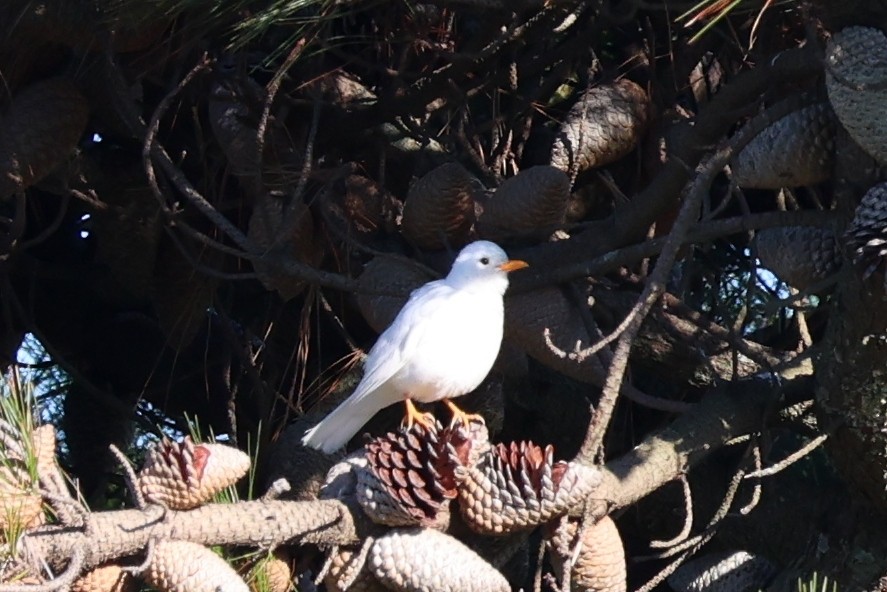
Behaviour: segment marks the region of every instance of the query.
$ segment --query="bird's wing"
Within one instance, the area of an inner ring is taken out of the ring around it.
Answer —
[[[453,290],[442,279],[429,283],[413,291],[408,301],[391,324],[380,336],[369,352],[364,365],[365,374],[357,388],[348,399],[353,400],[360,400],[380,388],[408,363],[410,354],[423,338],[427,324],[420,322],[423,317],[433,315],[436,301]],[[405,393],[398,393],[398,397],[402,397]]]

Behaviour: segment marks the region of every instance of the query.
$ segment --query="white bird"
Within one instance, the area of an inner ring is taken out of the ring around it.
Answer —
[[[480,417],[467,414],[449,400],[477,389],[491,368],[501,347],[504,318],[503,297],[508,285],[508,272],[528,266],[521,260],[510,260],[500,247],[490,241],[476,241],[461,250],[446,278],[430,282],[412,292],[408,301],[391,324],[381,335],[366,357],[364,376],[352,394],[317,425],[305,433],[302,440],[304,445],[330,453],[344,446],[377,411],[402,400],[406,405],[406,422],[409,427],[415,422],[428,426],[433,418],[416,410],[411,401],[426,403],[443,400],[453,412],[453,421],[467,422]]]

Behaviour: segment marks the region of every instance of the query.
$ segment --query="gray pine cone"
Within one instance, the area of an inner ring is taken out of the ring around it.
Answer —
[[[510,587],[505,577],[473,551],[456,539],[435,530],[416,528],[412,529],[396,529],[376,539],[370,550],[369,567],[379,581],[392,590],[406,592],[508,592]]]
[[[755,239],[759,258],[763,266],[774,272],[782,281],[799,290],[805,290],[835,273],[840,266],[841,256],[837,237],[830,227],[779,227],[759,231]]]
[[[764,588],[776,573],[776,568],[766,558],[742,551],[709,554],[689,561],[677,569],[667,580],[672,589],[678,592],[745,592]]]
[[[882,259],[887,253],[887,183],[879,183],[868,190],[857,207],[854,218],[845,234],[845,241],[855,264],[864,266],[864,273],[866,277],[872,274],[881,263]]]
[[[564,222],[567,204],[570,198],[570,179],[564,172],[552,166],[535,166],[527,169],[504,181],[484,205],[484,210],[478,221],[478,233],[483,238],[499,242],[514,239],[526,238],[545,239]]]
[[[829,99],[838,118],[854,140],[873,157],[882,164],[887,164],[887,119],[884,115],[887,110],[887,38],[882,31],[874,28],[854,26],[845,28],[832,36],[826,48],[826,81]]]
[[[828,179],[832,174],[834,166],[834,151],[836,127],[836,118],[830,104],[823,102],[797,110],[768,126],[751,140],[735,158],[732,164],[733,178],[739,186],[749,188],[774,189],[815,184]]]
[[[614,162],[629,153],[637,144],[646,126],[649,100],[644,90],[634,82],[622,79],[611,84],[598,86],[587,91],[571,109],[561,127],[552,148],[550,161],[551,165],[564,171],[572,171],[574,166],[579,172]]]

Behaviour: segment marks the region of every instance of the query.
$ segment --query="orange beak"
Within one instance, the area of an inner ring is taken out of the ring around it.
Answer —
[[[520,260],[509,260],[499,266],[499,269],[506,272],[510,272],[528,267],[530,265],[524,261]]]

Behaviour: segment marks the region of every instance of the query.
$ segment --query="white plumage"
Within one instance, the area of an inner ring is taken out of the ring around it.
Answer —
[[[364,376],[352,394],[321,422],[303,435],[302,444],[330,453],[344,446],[378,410],[406,399],[408,420],[422,421],[408,401],[431,402],[461,396],[475,389],[487,375],[497,357],[503,334],[503,297],[508,285],[507,272],[527,266],[523,261],[510,260],[501,248],[489,241],[478,241],[463,247],[446,278],[430,282],[413,292],[405,306],[373,346],[366,359]],[[466,421],[466,415],[450,403],[456,419]]]

